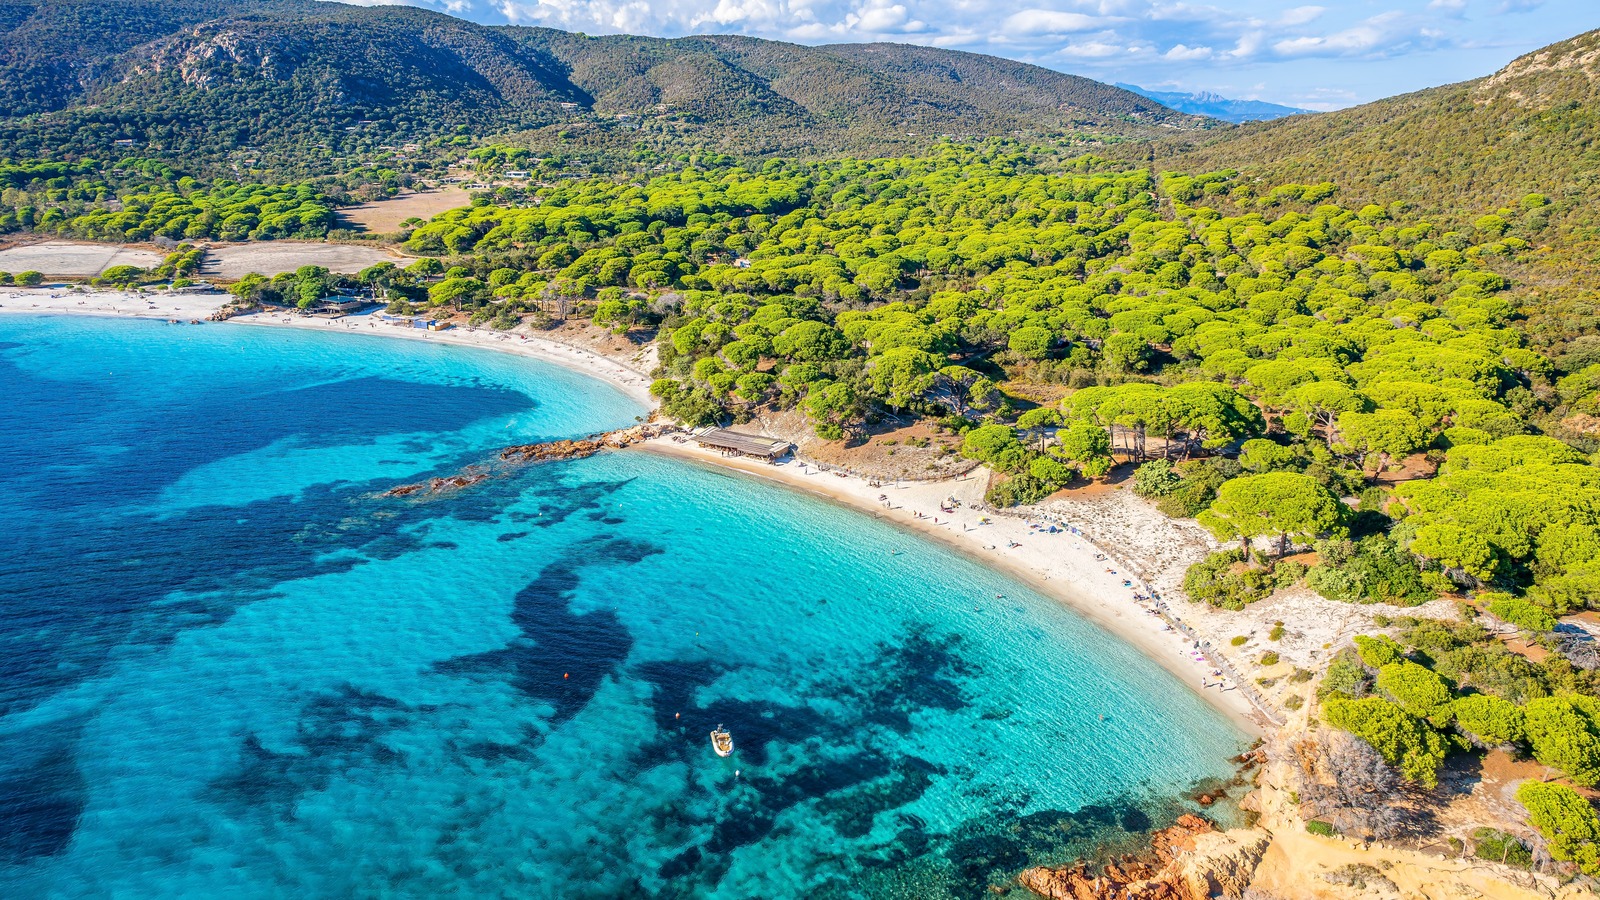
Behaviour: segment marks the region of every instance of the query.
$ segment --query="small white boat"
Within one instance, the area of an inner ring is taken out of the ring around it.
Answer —
[[[719,757],[727,757],[731,755],[734,749],[731,734],[719,725],[710,735],[713,748]]]

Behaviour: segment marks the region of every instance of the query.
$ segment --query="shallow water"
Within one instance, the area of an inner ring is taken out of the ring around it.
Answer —
[[[449,498],[419,503],[375,498],[382,489],[487,460],[499,446],[620,427],[642,412],[619,392],[556,367],[485,351],[293,331],[104,320],[5,318],[0,335],[0,505],[13,547],[0,569],[0,896],[980,897],[1030,863],[1070,860],[1097,842],[1168,823],[1197,781],[1225,776],[1245,737],[1167,673],[1070,611],[975,563],[864,516],[747,478],[634,451],[515,469]],[[735,734],[735,756],[716,758],[706,734],[721,723]]]

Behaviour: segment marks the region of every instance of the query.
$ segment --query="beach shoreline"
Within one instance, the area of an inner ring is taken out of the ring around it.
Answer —
[[[638,449],[756,477],[830,500],[932,540],[1022,582],[1080,614],[1179,678],[1191,691],[1252,737],[1264,735],[1272,726],[1237,685],[1223,690],[1224,679],[1208,676],[1213,664],[1194,649],[1192,640],[1168,628],[1165,618],[1134,602],[1140,579],[1113,557],[1096,559],[1100,550],[1085,537],[1069,532],[1048,533],[1031,527],[1024,517],[984,513],[981,508],[987,477],[984,469],[953,480],[874,485],[860,476],[830,473],[792,457],[779,465],[733,457],[662,437],[633,445]],[[552,363],[603,381],[652,410],[648,375],[590,350],[534,335],[457,328],[435,332],[386,324],[373,314],[327,319],[260,312],[207,325],[291,328],[334,333],[370,335],[500,351]],[[229,299],[212,293],[149,298],[124,291],[80,291],[34,288],[0,293],[0,314],[67,315],[188,321],[211,315]],[[940,511],[941,503],[950,496],[960,502],[952,512]]]
[[[777,464],[740,457],[730,457],[664,436],[633,444],[629,449],[658,454],[757,477],[840,504],[938,543],[1018,581],[1075,611],[1180,679],[1189,689],[1253,738],[1263,736],[1273,728],[1241,690],[1202,686],[1203,680],[1216,684],[1221,679],[1204,677],[1212,663],[1197,661],[1190,639],[1164,628],[1165,621],[1132,599],[1139,580],[1113,558],[1096,559],[1101,551],[1081,535],[1031,528],[1026,518],[986,513],[980,506],[987,481],[986,469],[947,481],[883,483],[877,486],[859,476],[822,471],[817,466],[792,458]],[[941,510],[941,502],[951,497],[960,502],[950,513]]]
[[[381,321],[381,312],[352,315],[331,319],[267,312],[256,312],[233,317],[223,322],[204,322],[209,326],[265,326],[323,332],[372,335],[446,345],[484,348],[548,362],[603,381],[645,407],[654,409],[655,400],[649,394],[650,377],[619,361],[588,350],[533,333],[457,328],[440,331],[403,327]],[[232,298],[215,294],[184,294],[151,298],[123,291],[74,291],[67,289],[30,288],[0,293],[0,314],[62,315],[190,321],[207,319]]]

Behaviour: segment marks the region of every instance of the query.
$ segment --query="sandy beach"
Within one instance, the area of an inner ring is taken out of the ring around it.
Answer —
[[[982,469],[955,481],[887,483],[877,486],[866,478],[823,471],[807,461],[791,458],[778,465],[723,455],[661,437],[635,447],[752,475],[828,498],[936,540],[1027,583],[1044,594],[1060,600],[1168,669],[1199,695],[1251,734],[1261,734],[1270,725],[1229,673],[1218,676],[1215,638],[1210,656],[1196,649],[1194,640],[1171,626],[1168,616],[1183,616],[1182,605],[1158,615],[1153,602],[1134,599],[1152,592],[1128,567],[1085,537],[1067,530],[1049,534],[1045,520],[986,512],[980,508],[988,474]],[[649,376],[621,362],[582,348],[538,336],[456,328],[437,333],[383,323],[376,314],[327,319],[257,312],[203,327],[288,327],[485,348],[552,362],[605,381],[650,407]],[[219,294],[141,296],[128,292],[38,288],[0,292],[0,314],[59,314],[189,320],[206,318],[230,298]],[[941,511],[941,503],[952,497],[960,503],[950,512]],[[1169,579],[1149,579],[1158,585]]]

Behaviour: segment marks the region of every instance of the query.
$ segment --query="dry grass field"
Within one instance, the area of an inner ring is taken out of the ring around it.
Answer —
[[[402,222],[414,217],[426,220],[443,211],[469,205],[470,196],[467,191],[457,188],[446,188],[436,191],[404,193],[393,198],[375,201],[339,210],[338,215],[342,224],[355,230],[372,233],[389,233],[399,231]]]
[[[147,269],[161,264],[165,256],[158,250],[110,244],[101,244],[56,240],[49,240],[36,243],[19,245],[0,250],[0,271],[14,273],[36,271],[48,276],[73,277],[94,277],[115,265],[132,265]]]
[[[387,260],[404,266],[410,262],[408,258],[374,247],[287,241],[273,241],[219,246],[207,250],[200,271],[203,277],[235,280],[253,272],[268,276],[293,271],[305,265],[321,266],[338,273],[352,273]]]

